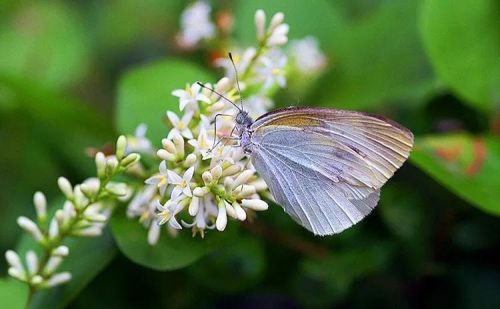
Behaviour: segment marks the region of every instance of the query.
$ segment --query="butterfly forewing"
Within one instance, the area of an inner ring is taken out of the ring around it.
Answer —
[[[339,110],[306,108],[289,108],[268,113],[257,119],[251,127],[252,135],[252,160],[257,170],[268,184],[275,198],[295,220],[316,234],[324,235],[338,233],[358,222],[376,206],[379,198],[379,189],[406,160],[413,145],[413,135],[406,129],[395,123],[376,116],[362,113]]]

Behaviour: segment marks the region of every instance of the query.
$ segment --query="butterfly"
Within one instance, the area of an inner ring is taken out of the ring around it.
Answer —
[[[413,134],[408,129],[393,121],[378,115],[359,112],[335,109],[306,107],[291,107],[277,110],[264,114],[254,121],[244,109],[214,90],[208,88],[230,103],[239,110],[235,118],[235,127],[228,138],[233,139],[232,134],[235,130],[239,144],[250,158],[256,170],[269,187],[274,198],[295,221],[316,235],[329,235],[339,233],[359,222],[375,208],[380,198],[380,189],[406,161],[414,144]],[[240,92],[236,69],[230,52],[229,57],[235,69],[238,94]],[[202,83],[198,82],[201,87],[206,88]]]
[[[268,185],[274,198],[295,221],[316,235],[329,235],[339,233],[360,221],[374,209],[380,199],[380,189],[394,173],[407,159],[413,146],[413,134],[407,129],[395,122],[380,116],[366,113],[334,109],[303,107],[290,107],[273,111],[263,115],[253,121],[242,108],[235,118],[237,132],[241,147],[249,155],[256,170]]]

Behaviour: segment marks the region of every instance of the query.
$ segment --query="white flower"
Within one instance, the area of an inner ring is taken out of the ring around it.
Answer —
[[[160,194],[163,196],[165,192],[168,184],[168,172],[167,168],[166,163],[165,161],[162,161],[159,166],[159,173],[154,175],[151,177],[145,180],[145,183],[149,185],[153,185],[159,188]]]
[[[287,56],[282,52],[278,49],[273,49],[261,58],[259,67],[256,68],[256,72],[258,75],[257,79],[264,82],[263,89],[268,89],[276,83],[281,87],[285,87],[286,83],[285,75],[285,67],[287,63]]]
[[[194,147],[194,153],[197,154],[201,154],[204,159],[213,144],[213,139],[209,141],[207,136],[207,132],[205,128],[201,128],[198,136],[197,139],[192,139],[188,141],[189,144]]]
[[[147,128],[147,124],[140,124],[135,131],[135,135],[127,137],[127,143],[125,153],[128,154],[135,152],[146,153],[150,154],[153,153],[153,149],[151,141],[146,137]]]
[[[182,30],[180,39],[185,47],[193,47],[201,40],[213,37],[215,33],[215,26],[210,20],[211,7],[206,3],[202,1],[197,1],[188,7],[181,15],[181,26]]]
[[[181,178],[178,174],[171,170],[167,170],[168,178],[169,183],[175,185],[170,198],[174,200],[183,194],[186,196],[191,197],[192,195],[190,185],[190,183],[194,173],[194,167],[190,167],[183,175]]]
[[[292,56],[295,61],[298,70],[304,73],[314,73],[322,70],[326,65],[326,58],[319,48],[319,45],[317,39],[311,36],[309,36],[303,39],[292,41],[291,46],[291,52]]]
[[[189,83],[184,90],[179,89],[172,91],[172,95],[173,95],[179,98],[179,108],[182,112],[186,108],[191,111],[197,110],[198,106],[198,100],[206,103],[210,103],[209,98],[204,94],[200,92],[201,86],[195,83],[190,86],[189,87]]]
[[[178,117],[176,113],[169,111],[167,111],[167,116],[173,127],[170,131],[167,137],[167,139],[171,139],[177,133],[189,139],[192,139],[193,137],[192,133],[188,126],[193,116],[193,112],[189,111],[184,114],[181,119]]]
[[[157,224],[162,225],[168,222],[169,226],[174,229],[182,229],[182,227],[179,223],[175,217],[178,213],[184,209],[185,205],[181,199],[178,198],[174,200],[169,200],[165,205],[161,205],[158,201],[157,206],[158,211],[157,215],[160,220]]]

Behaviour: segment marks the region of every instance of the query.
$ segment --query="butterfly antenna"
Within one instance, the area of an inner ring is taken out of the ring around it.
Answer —
[[[228,55],[232,64],[233,68],[235,72],[235,78],[238,92],[240,99],[240,106],[241,106],[240,110],[243,110],[243,103],[242,98],[241,91],[239,83],[238,74],[236,66],[232,56],[232,53],[230,52],[229,51]]]
[[[223,95],[212,88],[210,88],[202,84],[201,82],[197,81],[196,83],[200,86],[205,89],[207,89],[214,93],[218,95],[225,100],[230,103],[234,106],[240,111],[242,111],[243,110],[239,107],[232,101],[227,98]]]

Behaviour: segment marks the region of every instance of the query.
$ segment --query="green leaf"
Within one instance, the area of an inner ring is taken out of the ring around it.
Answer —
[[[438,76],[459,95],[463,97],[473,106],[487,112],[498,109],[500,102],[500,8],[498,0],[442,0],[438,1],[424,1],[421,24],[421,30],[426,48]]]
[[[30,129],[30,135],[45,143],[47,148],[53,151],[55,149],[58,154],[53,157],[61,157],[66,160],[75,168],[84,175],[88,175],[89,171],[93,171],[93,162],[85,153],[86,148],[100,146],[104,143],[114,140],[112,126],[110,121],[85,104],[65,97],[37,83],[22,78],[6,77],[0,73],[0,89],[7,91],[10,95],[0,99],[8,103],[10,113],[17,113],[23,117],[18,121],[25,122]]]
[[[28,297],[29,290],[27,285],[21,282],[11,278],[2,278],[0,281],[0,308],[19,309],[25,308]]]
[[[416,145],[410,157],[411,161],[447,188],[473,205],[491,214],[500,215],[500,203],[496,193],[500,187],[500,146],[500,140],[489,136],[476,137],[466,134],[449,134],[451,135],[433,136],[416,139]]]
[[[237,242],[229,246],[223,247],[209,254],[187,269],[195,281],[214,291],[226,293],[233,293],[246,290],[257,283],[264,276],[266,263],[265,257],[261,243],[255,237],[239,237]]]
[[[123,254],[136,263],[146,267],[161,271],[178,269],[191,264],[203,256],[229,240],[232,235],[231,228],[223,232],[213,231],[209,231],[203,239],[199,237],[193,237],[190,230],[186,229],[179,231],[178,235],[174,237],[170,236],[165,228],[162,228],[161,237],[155,246],[148,245],[147,236],[148,230],[140,223],[134,219],[127,218],[123,211],[118,211],[113,216],[111,222],[111,228],[118,247]]]
[[[333,67],[330,73],[326,74],[316,90],[319,96],[317,101],[319,105],[329,106],[337,108],[360,109],[374,109],[381,105],[396,101],[405,101],[404,105],[418,103],[420,99],[435,88],[435,82],[431,67],[426,57],[418,35],[417,20],[418,1],[397,1],[387,2],[376,7],[365,13],[363,18],[356,19],[348,25],[334,43],[334,49],[331,59]]]
[[[29,2],[29,4],[22,6],[6,21],[2,20],[3,27],[0,36],[0,71],[16,77],[22,76],[36,80],[46,86],[55,87],[68,86],[79,80],[85,74],[90,62],[90,47],[87,36],[76,12],[72,11],[70,7],[58,2]]]
[[[127,73],[121,80],[118,87],[118,100],[116,120],[117,126],[121,132],[132,133],[139,124],[144,123],[148,125],[148,137],[153,141],[158,143],[169,132],[164,122],[166,110],[178,111],[178,98],[171,95],[171,92],[176,89],[184,89],[187,83],[191,84],[197,81],[208,82],[216,82],[205,70],[193,64],[180,60],[174,60],[170,59],[159,62],[150,63],[132,70]]]

